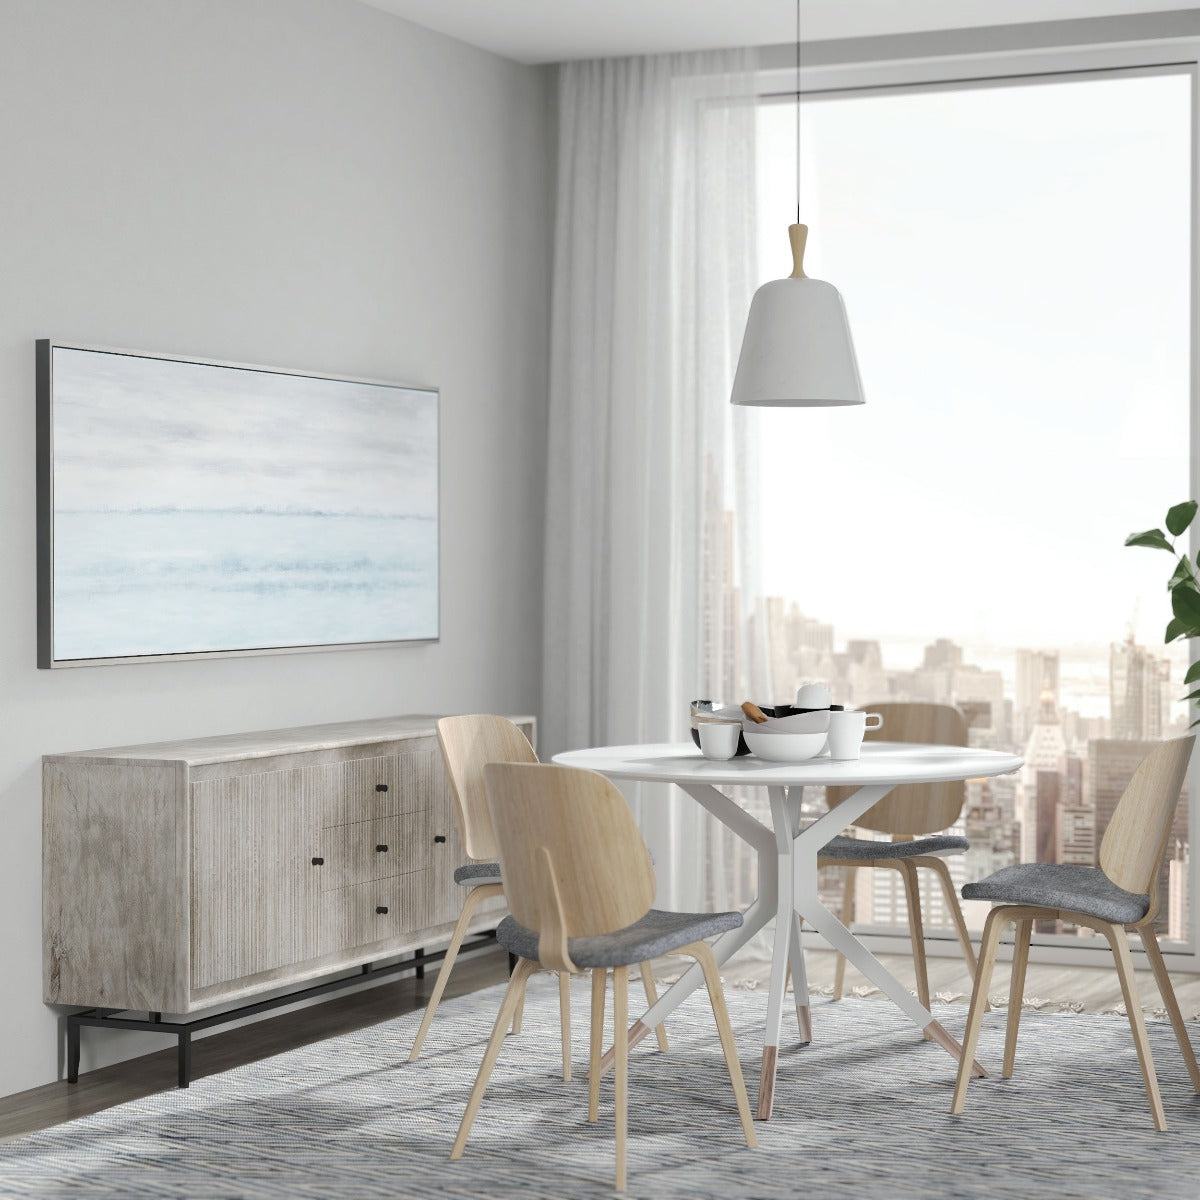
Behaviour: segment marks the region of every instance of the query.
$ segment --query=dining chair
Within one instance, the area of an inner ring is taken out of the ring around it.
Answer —
[[[441,718],[436,727],[451,790],[455,799],[461,837],[469,861],[454,870],[454,881],[469,889],[446,952],[410,1054],[410,1061],[417,1061],[472,918],[483,901],[505,893],[486,796],[484,765],[491,762],[537,763],[537,756],[525,735],[511,720],[486,713]],[[564,1081],[571,1079],[569,973],[559,975]],[[646,997],[651,1006],[658,999],[650,963],[640,964]],[[523,1008],[518,1006],[513,1015],[513,1033],[520,1033]],[[658,1041],[661,1051],[669,1048],[665,1027],[660,1024]]]
[[[756,1138],[715,957],[704,939],[741,926],[741,913],[678,913],[652,909],[656,876],[630,807],[614,784],[601,775],[576,768],[524,763],[490,763],[484,768],[493,824],[511,914],[497,927],[497,941],[520,958],[508,986],[450,1155],[460,1159],[511,1018],[522,998],[528,977],[539,968],[574,974],[591,970],[591,1025],[588,1122],[598,1120],[601,1056],[607,976],[611,970],[613,984],[616,1189],[625,1190],[626,1173],[628,1039],[628,966],[665,954],[693,957],[702,969],[746,1142],[754,1148]]]
[[[841,922],[848,926],[854,920],[856,875],[859,868],[890,869],[899,872],[904,890],[919,1002],[928,1009],[930,1002],[918,869],[931,870],[940,884],[947,909],[953,921],[970,976],[975,976],[976,959],[959,900],[947,864],[940,855],[965,852],[970,846],[966,838],[944,832],[959,819],[965,798],[965,782],[959,781],[899,785],[856,822],[856,828],[890,835],[890,840],[873,840],[847,835],[835,837],[821,849],[817,865],[845,867]],[[870,704],[865,709],[882,714],[882,726],[865,734],[868,740],[961,746],[968,745],[967,721],[959,709],[949,705],[915,702]],[[835,971],[834,1000],[843,996],[846,959],[838,954]],[[853,792],[849,788],[826,788],[827,802],[832,809]]]
[[[1104,936],[1111,947],[1156,1130],[1167,1128],[1133,969],[1126,928],[1138,931],[1195,1090],[1200,1094],[1200,1072],[1153,927],[1160,903],[1158,876],[1195,741],[1191,735],[1160,743],[1140,762],[1114,811],[1101,843],[1098,867],[1047,863],[1014,864],[962,889],[964,898],[995,902],[985,924],[963,1045],[962,1062],[969,1064],[974,1056],[983,1019],[984,1005],[1000,939],[1007,925],[1015,925],[1015,933],[1002,1078],[1012,1077],[1030,943],[1035,920],[1061,920],[1095,930]],[[959,1070],[950,1112],[961,1115],[965,1102],[969,1071]]]

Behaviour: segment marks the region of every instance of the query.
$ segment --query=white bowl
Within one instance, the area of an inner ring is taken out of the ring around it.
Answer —
[[[751,732],[775,735],[788,734],[806,734],[827,733],[830,725],[830,713],[827,709],[812,712],[777,718],[771,717],[764,723],[751,722],[748,718],[743,721],[743,730]]]
[[[744,730],[744,738],[752,754],[765,760],[783,762],[796,762],[810,759],[819,754],[826,744],[827,732],[809,733],[766,733]]]

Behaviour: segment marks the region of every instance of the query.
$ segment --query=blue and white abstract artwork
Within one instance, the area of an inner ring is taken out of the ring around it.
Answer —
[[[435,391],[95,350],[52,346],[52,412],[53,662],[431,639],[438,637],[438,397]]]

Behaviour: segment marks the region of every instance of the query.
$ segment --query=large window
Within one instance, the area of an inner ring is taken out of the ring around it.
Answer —
[[[1185,730],[1184,647],[1165,647],[1167,556],[1122,547],[1127,533],[1159,523],[1166,508],[1190,495],[1189,462],[1192,241],[1192,75],[1163,73],[1110,72],[927,90],[890,90],[805,97],[801,120],[801,211],[810,228],[807,273],[836,283],[846,302],[868,401],[863,409],[771,410],[761,422],[765,504],[761,532],[773,689],[784,698],[804,679],[825,679],[847,703],[915,699],[957,702],[968,714],[974,743],[1022,752],[1027,764],[1020,776],[971,783],[961,825],[973,849],[952,865],[962,883],[1021,859],[1093,864],[1113,806],[1148,742]],[[795,219],[795,107],[787,101],[763,103],[760,114],[760,275],[765,280],[788,273],[787,224]],[[1185,802],[1163,868],[1162,934],[1189,941],[1188,827]],[[887,927],[905,921],[893,872],[859,872],[858,913],[861,924]],[[930,894],[925,909],[936,927],[940,897]],[[1082,937],[1088,931],[1046,927],[1039,932]],[[967,917],[978,928],[987,905]]]

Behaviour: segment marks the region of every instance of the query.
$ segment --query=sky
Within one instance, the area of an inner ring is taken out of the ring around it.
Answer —
[[[437,392],[59,347],[54,350],[54,480],[56,509],[223,508],[437,517]]]
[[[1130,626],[1145,644],[1159,644],[1170,614],[1166,585],[1173,563],[1164,553],[1123,547],[1127,533],[1161,524],[1167,507],[1189,497],[1190,79],[1183,75],[1092,77],[1071,82],[862,96],[806,102],[801,128],[802,219],[810,226],[806,273],[836,284],[847,306],[868,403],[855,409],[765,410],[761,415],[766,499],[762,537],[764,584],[846,636],[943,635],[997,645],[1061,646],[1119,641]],[[760,278],[765,281],[791,272],[786,230],[796,211],[794,106],[787,102],[762,109],[759,144]]]

